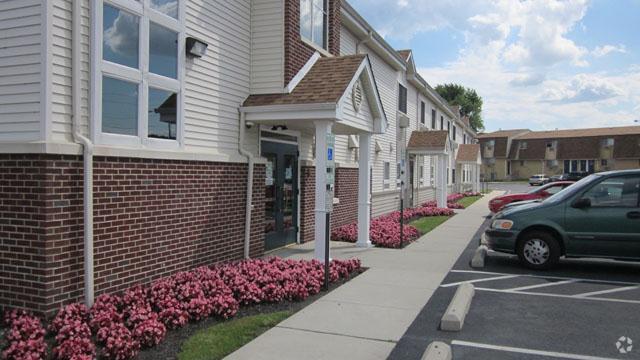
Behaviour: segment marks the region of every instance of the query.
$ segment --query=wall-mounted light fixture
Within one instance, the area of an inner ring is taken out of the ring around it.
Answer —
[[[194,57],[202,57],[205,55],[208,45],[204,42],[199,40],[192,37],[186,37],[186,52],[187,56]]]

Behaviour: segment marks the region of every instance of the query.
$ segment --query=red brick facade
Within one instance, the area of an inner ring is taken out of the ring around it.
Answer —
[[[340,198],[340,203],[334,206],[334,210],[331,217],[331,227],[337,227],[348,223],[357,221],[358,203],[358,169],[354,168],[336,168],[336,174],[335,197]],[[301,167],[300,190],[300,237],[302,242],[314,241],[315,209],[315,167]]]
[[[145,283],[173,273],[206,264],[243,258],[243,251],[247,164],[95,157],[94,163],[94,230],[95,284],[97,293],[120,291],[136,283]],[[0,306],[24,307],[49,314],[62,304],[81,299],[83,286],[83,241],[82,158],[78,156],[34,155],[1,155],[0,160],[1,185],[0,192],[0,260],[2,267],[0,278]],[[251,256],[261,256],[264,244],[264,165],[257,165],[255,170],[252,224]]]
[[[309,59],[317,50],[302,41],[300,33],[300,0],[285,0],[285,11],[284,48],[285,52],[284,79],[285,84],[288,84],[295,75],[299,72]],[[338,57],[340,53],[341,0],[328,0],[328,52]]]

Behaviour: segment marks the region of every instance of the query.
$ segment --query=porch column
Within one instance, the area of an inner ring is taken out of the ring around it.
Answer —
[[[359,135],[359,171],[358,178],[359,182],[358,187],[358,234],[357,247],[370,247],[371,245],[369,229],[370,229],[371,200],[370,197],[370,174],[371,142],[371,133],[363,133]]]
[[[315,176],[316,180],[315,195],[315,241],[314,258],[324,263],[325,255],[325,242],[326,220],[326,191],[327,181],[326,177],[327,157],[327,135],[331,130],[331,122],[327,121],[315,121]]]
[[[438,162],[437,171],[437,181],[436,185],[437,199],[437,206],[441,208],[447,208],[447,168],[448,156],[444,154],[439,154],[441,155],[437,155]]]

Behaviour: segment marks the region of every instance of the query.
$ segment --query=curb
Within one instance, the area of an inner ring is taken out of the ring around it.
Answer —
[[[443,342],[435,341],[430,344],[425,351],[421,359],[422,360],[452,360],[452,352],[451,347],[447,344]]]
[[[486,245],[480,245],[476,250],[474,255],[471,261],[471,267],[474,268],[484,268],[485,264],[485,259],[487,254],[488,248]]]
[[[475,289],[473,285],[469,283],[464,283],[459,286],[453,298],[441,320],[440,329],[444,331],[458,331],[462,330],[465,318],[469,311],[472,299],[475,293]]]

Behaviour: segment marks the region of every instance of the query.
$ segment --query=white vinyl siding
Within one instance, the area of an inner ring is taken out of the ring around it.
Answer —
[[[253,0],[251,6],[251,94],[258,94],[282,93],[286,84],[284,84],[284,9],[283,0]]]
[[[340,43],[340,54],[344,56],[345,55],[354,55],[356,52],[356,48],[358,40],[355,37],[347,28],[343,27],[341,28]]]
[[[0,141],[10,142],[39,140],[43,136],[41,121],[41,89],[44,85],[42,73],[43,58],[42,49],[43,43],[42,20],[42,0],[9,0],[0,2],[0,47],[2,51],[0,58]]]

